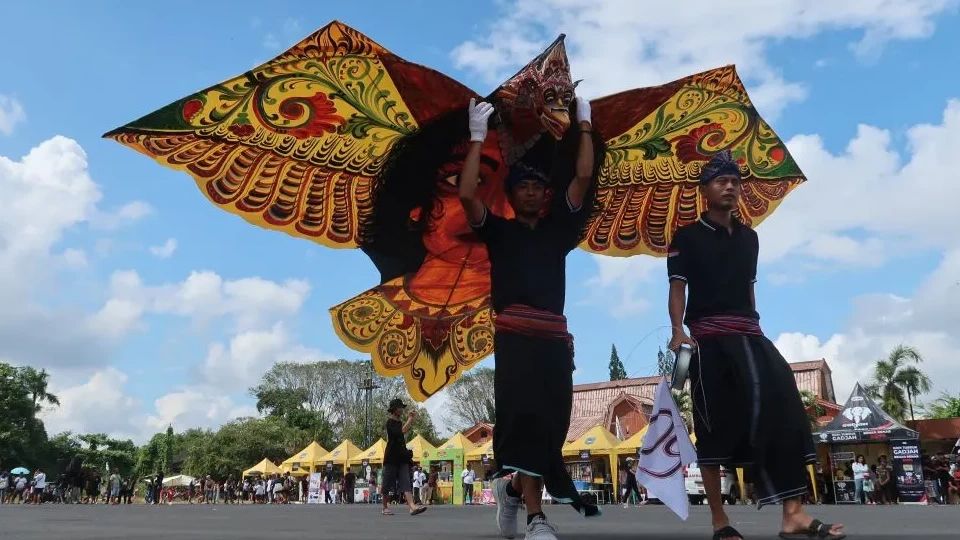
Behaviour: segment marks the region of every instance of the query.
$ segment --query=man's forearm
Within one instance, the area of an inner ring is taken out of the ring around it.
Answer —
[[[686,299],[685,283],[678,280],[674,280],[670,282],[670,289],[668,303],[668,307],[669,315],[673,332],[683,331],[683,317],[685,311]]]
[[[568,189],[568,198],[571,204],[576,207],[580,207],[593,178],[594,160],[594,147],[592,138],[591,125],[589,122],[580,122],[580,129],[581,131],[577,159],[575,166],[575,176]]]

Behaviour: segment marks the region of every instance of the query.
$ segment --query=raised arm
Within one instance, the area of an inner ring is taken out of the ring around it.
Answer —
[[[594,148],[592,136],[591,109],[588,100],[577,96],[577,118],[580,131],[578,153],[575,168],[575,177],[568,187],[567,196],[572,209],[579,209],[582,205],[586,194],[593,179],[594,165]]]
[[[471,98],[468,108],[470,139],[470,145],[459,180],[459,198],[463,206],[469,222],[474,225],[478,224],[483,220],[485,209],[483,203],[476,196],[476,191],[479,181],[479,171],[482,146],[487,134],[487,126],[488,120],[494,110],[492,105],[484,102],[477,104],[475,99]]]

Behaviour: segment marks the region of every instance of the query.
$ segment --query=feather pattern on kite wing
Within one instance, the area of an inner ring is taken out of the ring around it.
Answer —
[[[740,165],[744,185],[737,214],[746,225],[755,226],[772,213],[779,203],[805,178],[784,144],[754,108],[733,66],[727,66],[694,75],[657,87],[635,89],[592,101],[594,124],[608,146],[597,184],[596,210],[580,248],[604,255],[627,256],[643,254],[664,256],[673,234],[680,226],[696,220],[705,207],[698,188],[701,167],[718,151],[729,148]]]

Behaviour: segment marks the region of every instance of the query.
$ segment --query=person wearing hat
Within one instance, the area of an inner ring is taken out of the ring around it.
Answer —
[[[721,499],[720,465],[753,465],[758,505],[783,503],[781,538],[821,538],[838,540],[844,537],[841,524],[825,524],[807,515],[800,499],[807,491],[805,466],[817,460],[810,427],[791,368],[761,329],[754,294],[759,246],[757,232],[739,221],[736,212],[742,195],[740,166],[728,149],[716,153],[701,170],[700,193],[708,208],[698,220],[677,230],[668,249],[669,313],[674,333],[669,346],[675,352],[682,343],[695,347],[697,352],[691,360],[690,375],[698,462],[711,511],[715,540],[738,540],[744,537],[731,526]],[[693,339],[684,332],[683,323],[689,328]]]
[[[410,515],[418,515],[426,511],[427,507],[415,504],[412,492],[410,471],[412,462],[412,454],[406,447],[405,435],[411,428],[416,415],[415,410],[406,411],[406,405],[400,398],[395,398],[390,403],[388,409],[389,416],[385,426],[387,434],[387,443],[384,454],[383,475],[383,481],[381,486],[382,504],[381,514],[386,515],[394,515],[389,508],[389,494],[392,489],[399,489],[410,509]]]
[[[624,508],[628,508],[631,495],[635,495],[638,506],[642,500],[642,498],[636,476],[638,462],[632,457],[628,457],[626,460],[626,483],[622,499]]]

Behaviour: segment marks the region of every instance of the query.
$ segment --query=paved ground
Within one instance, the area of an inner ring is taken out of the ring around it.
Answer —
[[[38,507],[0,505],[0,537],[21,540],[59,539],[76,540],[136,539],[167,540],[222,539],[233,540],[324,539],[347,540],[361,539],[430,540],[441,538],[466,538],[495,539],[494,509],[489,507],[433,507],[422,516],[414,517],[400,513],[391,517],[380,516],[375,507],[363,505],[351,506],[191,506],[183,505],[152,507],[137,505],[124,507],[53,505]],[[586,521],[566,506],[548,507],[548,515],[559,528],[562,540],[613,539],[701,540],[710,538],[706,507],[693,507],[688,522],[682,522],[662,506],[635,508],[605,507],[603,517]],[[960,507],[885,507],[841,507],[826,506],[813,509],[821,519],[838,520],[847,524],[851,539],[957,539],[960,526]],[[769,507],[759,512],[750,507],[740,506],[730,510],[736,525],[749,539],[774,539],[779,526],[778,509]]]

